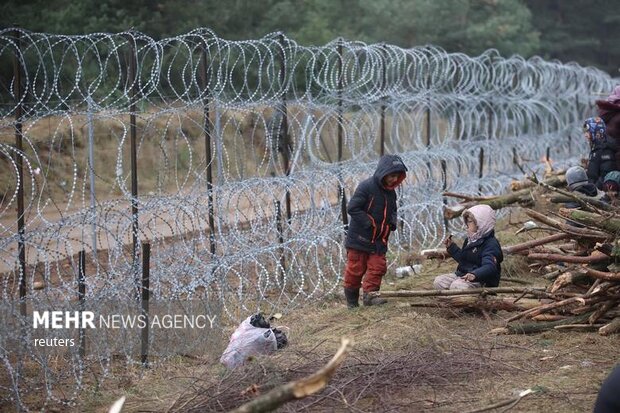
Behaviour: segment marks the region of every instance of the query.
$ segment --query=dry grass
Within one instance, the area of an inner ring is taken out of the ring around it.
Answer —
[[[145,373],[137,367],[108,381],[106,389],[96,393],[85,391],[78,410],[102,411],[121,395],[128,396],[124,412],[154,411],[191,412],[226,411],[252,398],[255,391],[263,393],[278,385],[307,375],[321,367],[337,349],[341,336],[353,338],[354,349],[326,389],[318,394],[282,407],[280,411],[404,411],[458,412],[471,410],[512,398],[521,391],[529,388],[536,391],[509,410],[513,412],[581,412],[591,410],[600,384],[620,356],[616,338],[590,333],[551,331],[536,335],[491,335],[489,330],[503,325],[510,314],[499,311],[488,320],[478,315],[431,307],[412,307],[406,299],[395,299],[385,306],[347,310],[341,297],[336,296],[314,303],[309,303],[286,314],[279,324],[289,327],[290,345],[273,356],[257,358],[237,370],[227,372],[217,361],[226,343],[208,351],[199,359],[175,359]],[[452,270],[454,263],[426,261],[422,275],[399,279],[389,276],[384,280],[385,289],[417,289],[430,287],[434,276]],[[542,283],[535,274],[530,274],[522,259],[515,259],[508,267],[512,276],[535,283]],[[500,223],[499,239],[513,239],[515,228],[507,221]],[[232,332],[236,326],[228,325],[225,336]],[[412,298],[416,304],[424,299]]]
[[[84,397],[79,409],[104,411],[117,396],[126,395],[128,400],[124,411],[226,411],[250,399],[245,390],[255,385],[261,393],[277,385],[309,374],[325,363],[337,347],[339,336],[353,337],[355,348],[326,390],[312,397],[284,407],[281,411],[464,411],[514,397],[515,393],[531,387],[536,393],[523,400],[513,411],[581,412],[590,410],[600,383],[617,359],[618,353],[614,340],[589,333],[572,333],[550,332],[534,336],[494,336],[487,334],[490,329],[502,324],[502,315],[497,315],[490,323],[475,315],[456,314],[443,310],[416,310],[403,303],[395,303],[379,308],[362,308],[356,311],[346,311],[340,301],[328,301],[320,308],[309,306],[286,316],[282,323],[292,326],[290,347],[271,357],[258,358],[241,368],[229,373],[215,363],[221,348],[199,360],[172,360],[160,368],[142,373],[137,367],[112,380],[114,389]]]

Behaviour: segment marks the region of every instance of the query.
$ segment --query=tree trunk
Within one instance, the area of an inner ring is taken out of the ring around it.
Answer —
[[[503,253],[506,255],[515,254],[529,249],[538,246],[553,242],[570,238],[570,235],[565,233],[557,233],[549,236],[502,248]],[[435,258],[438,259],[446,259],[451,257],[445,248],[438,248],[436,249],[426,249],[421,251],[420,254],[425,257],[431,259]]]
[[[514,301],[514,299],[506,299],[489,297],[465,296],[456,296],[452,297],[441,297],[438,299],[440,304],[448,307],[473,309],[481,311],[487,311],[500,310],[512,312],[515,311],[523,311],[528,308],[525,304],[525,301],[520,301],[517,305]],[[537,299],[534,306],[540,305]],[[530,308],[532,308],[531,302]]]
[[[569,271],[563,273],[557,277],[549,290],[550,293],[554,293],[567,285],[576,284],[582,281],[589,280],[589,277],[585,274],[578,272],[573,272]]]
[[[591,263],[595,263],[607,261],[612,258],[602,253],[594,254],[587,256],[574,256],[559,254],[531,253],[526,257],[531,260],[536,260],[557,262],[578,263],[587,264]]]
[[[570,235],[565,233],[560,233],[537,239],[533,240],[511,246],[505,247],[502,249],[505,254],[512,254],[529,249],[536,246],[542,245],[553,242],[570,238]]]
[[[594,211],[592,210],[597,209],[605,211],[609,211],[614,210],[612,206],[605,202],[600,200],[591,198],[581,194],[574,192],[576,193],[570,193],[570,196],[563,194],[555,195],[548,198],[551,203],[560,204],[571,202],[575,202],[579,203],[581,207],[589,211]]]
[[[594,323],[605,315],[608,311],[617,306],[618,302],[617,300],[611,300],[606,302],[599,304],[599,308],[592,314],[588,321],[590,324],[594,324]]]
[[[459,205],[460,208],[448,207],[444,208],[444,217],[447,219],[453,219],[458,217],[463,213],[465,209],[475,205],[483,204],[485,205],[489,205],[492,209],[497,210],[518,202],[524,204],[532,205],[534,201],[530,189],[525,189],[519,191],[494,197],[489,199],[467,202]]]
[[[571,209],[561,208],[559,212],[562,216],[566,217],[574,221],[585,224],[585,225],[600,228],[609,233],[616,234],[620,232],[620,218],[606,217],[599,214],[575,209]]]
[[[565,232],[579,237],[591,238],[604,240],[610,238],[610,234],[601,231],[597,231],[584,228],[575,227],[564,223],[561,223],[555,220],[550,218],[545,215],[533,210],[529,209],[525,209],[526,214],[532,218],[538,221]]]
[[[505,334],[533,334],[553,329],[557,326],[573,324],[578,324],[585,323],[591,314],[591,312],[577,316],[569,317],[562,320],[545,322],[512,323],[506,326],[501,332]]]
[[[592,277],[606,281],[620,281],[620,273],[616,272],[614,273],[601,271],[590,268],[585,268],[586,274]]]
[[[536,186],[536,183],[529,179],[519,181],[513,181],[511,184],[511,191],[517,191]],[[553,187],[558,187],[566,185],[566,180],[565,175],[559,175],[557,176],[553,176],[543,181],[546,184]]]
[[[610,323],[609,323],[599,329],[599,334],[605,336],[612,334],[617,333],[620,331],[620,317],[613,319]]]
[[[418,297],[441,296],[449,296],[466,295],[507,293],[512,294],[529,294],[538,297],[547,297],[548,295],[542,288],[520,287],[491,287],[487,288],[477,288],[462,290],[411,290],[389,291],[379,291],[369,293],[373,296],[379,296],[385,298]]]

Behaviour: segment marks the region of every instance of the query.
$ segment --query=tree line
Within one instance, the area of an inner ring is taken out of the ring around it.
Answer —
[[[136,29],[156,39],[182,34],[198,27],[208,27],[224,39],[255,39],[275,31],[282,31],[301,45],[322,45],[338,37],[370,43],[384,42],[407,48],[427,44],[439,46],[448,51],[476,55],[489,48],[495,48],[504,56],[519,54],[525,57],[539,55],[546,59],[558,59],[564,62],[574,61],[583,66],[595,66],[617,77],[620,64],[620,10],[616,1],[586,0],[271,0],[252,1],[248,0],[80,0],[5,0],[0,7],[0,26],[5,27],[19,26],[30,31],[64,34],[110,33]]]

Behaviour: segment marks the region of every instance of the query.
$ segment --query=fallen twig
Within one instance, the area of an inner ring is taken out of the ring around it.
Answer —
[[[479,409],[471,410],[465,413],[479,413],[484,412],[506,406],[510,408],[514,407],[522,398],[534,392],[532,389],[527,389],[527,390],[520,392],[518,396],[512,399],[507,400],[496,403]]]
[[[370,293],[371,295],[386,298],[411,297],[447,296],[486,294],[509,294],[522,293],[529,294],[536,297],[547,297],[550,295],[545,292],[543,288],[521,287],[489,287],[487,288],[476,288],[464,290],[411,290],[389,291],[378,291]]]
[[[350,350],[352,344],[350,339],[343,338],[340,347],[332,359],[323,368],[311,375],[302,379],[287,383],[272,390],[264,394],[232,411],[234,413],[255,413],[271,411],[286,403],[295,399],[301,399],[322,390],[327,384]]]

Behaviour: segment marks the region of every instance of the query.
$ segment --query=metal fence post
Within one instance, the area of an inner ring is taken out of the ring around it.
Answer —
[[[443,159],[439,162],[441,163],[442,177],[442,190],[444,193],[447,189],[447,165],[446,161]],[[446,229],[447,232],[448,229],[448,220],[444,213],[444,225]],[[447,205],[447,198],[443,195],[442,199],[444,207],[444,209]]]
[[[142,269],[141,292],[141,314],[145,317],[145,321],[144,325],[141,329],[141,362],[144,367],[148,367],[149,332],[149,314],[150,284],[150,243],[146,242],[142,246]]]
[[[215,233],[215,214],[213,202],[213,160],[212,153],[211,130],[209,111],[209,88],[208,83],[210,75],[207,59],[207,46],[203,41],[201,79],[204,96],[203,104],[204,112],[204,129],[207,175],[207,203],[209,230],[209,242],[211,255],[215,255],[216,250]]]
[[[276,227],[278,235],[278,242],[280,246],[279,256],[280,270],[278,273],[279,281],[281,286],[283,286],[285,277],[286,269],[286,260],[283,247],[284,241],[282,220],[282,216],[281,205],[280,201],[275,201],[276,217]]]
[[[13,91],[15,98],[16,105],[15,118],[15,150],[14,154],[18,177],[17,200],[17,218],[18,240],[19,280],[19,290],[20,314],[25,317],[26,315],[26,304],[25,300],[27,292],[26,287],[26,266],[24,204],[24,187],[23,164],[22,160],[23,152],[23,131],[22,127],[23,115],[22,97],[23,93],[22,87],[20,61],[21,49],[21,34],[19,30],[14,30],[16,47],[13,62],[13,68],[14,76]]]
[[[484,148],[481,147],[479,153],[479,175],[478,173],[479,182],[482,178],[484,173]],[[479,183],[479,193],[483,192],[482,191],[482,188],[480,182]]]
[[[387,76],[386,69],[387,63],[385,53],[385,49],[382,49],[381,57],[382,57],[381,72],[381,89],[382,94],[381,98],[380,117],[380,156],[383,156],[385,153],[385,116],[386,108],[385,101],[387,97],[385,93],[385,89],[387,85]],[[382,48],[385,46],[382,44]]]
[[[86,295],[85,277],[86,255],[84,250],[80,250],[78,257],[78,301],[80,315],[84,309],[85,305],[85,293]],[[79,333],[79,348],[78,352],[80,360],[84,360],[86,343],[85,340],[85,329],[80,326]],[[81,320],[81,314],[80,317]]]
[[[431,120],[431,102],[429,97],[426,113],[426,149],[430,148],[431,144],[431,125],[432,127]]]
[[[96,262],[97,250],[97,226],[94,218],[96,211],[95,179],[94,166],[94,130],[93,117],[94,103],[91,97],[87,96],[87,112],[88,134],[88,149],[89,169],[90,191],[90,202],[91,212],[93,215],[92,232],[92,246],[93,254]]]
[[[132,35],[128,35],[130,48],[128,67],[128,81],[131,82],[130,103],[130,130],[131,160],[131,185],[132,197],[131,201],[132,223],[132,248],[133,258],[134,280],[137,291],[139,291],[138,260],[138,235],[139,231],[138,218],[138,188],[137,165],[137,128],[136,115],[137,79],[136,48],[135,39]]]
[[[343,58],[344,60],[343,51],[343,42],[340,38],[338,45],[338,71],[339,75],[338,82],[338,94],[337,127],[338,144],[337,157],[337,161],[340,166],[343,158],[343,137],[344,133],[343,126],[343,103],[342,94],[344,73],[343,72]],[[343,226],[345,232],[348,228],[348,224],[347,201],[345,189],[342,183],[342,175],[339,167],[338,197],[341,199],[341,210]]]
[[[287,90],[284,86],[287,74],[286,71],[286,60],[284,51],[285,47],[285,39],[283,34],[279,34],[280,52],[280,74],[279,72],[281,87],[283,87],[281,106],[282,118],[282,151],[284,167],[284,171],[287,177],[290,175],[290,146],[288,130],[287,102],[286,100]],[[285,197],[287,223],[290,225],[291,217],[291,199],[289,190],[287,187]]]

